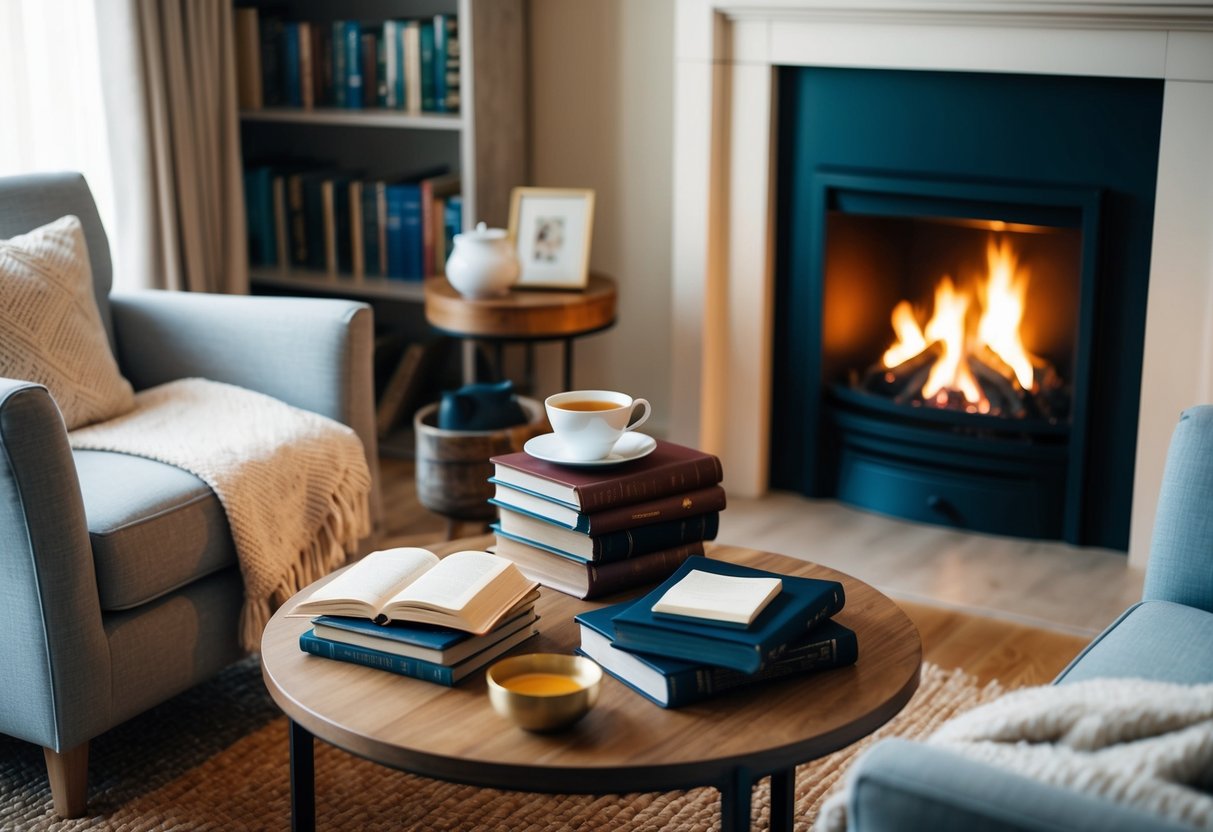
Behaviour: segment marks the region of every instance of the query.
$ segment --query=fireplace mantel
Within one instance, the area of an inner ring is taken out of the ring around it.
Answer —
[[[1213,401],[1213,141],[1213,3],[1127,2],[1008,2],[904,0],[678,0],[676,23],[673,330],[674,404],[671,426],[673,437],[720,454],[730,493],[750,496],[766,491],[769,445],[773,283],[774,128],[777,116],[774,67],[816,66],[1158,78],[1165,83],[1129,553],[1132,565],[1144,566],[1167,446],[1178,412],[1191,404]]]

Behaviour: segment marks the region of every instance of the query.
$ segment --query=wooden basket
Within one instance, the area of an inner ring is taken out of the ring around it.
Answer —
[[[437,428],[438,403],[423,406],[414,416],[416,451],[415,474],[418,500],[426,509],[452,520],[467,521],[490,521],[496,519],[496,508],[487,502],[494,492],[494,486],[486,480],[493,475],[494,467],[488,460],[493,456],[520,451],[527,440],[550,430],[542,403],[519,395],[518,400],[530,418],[526,424],[490,431],[456,431]]]

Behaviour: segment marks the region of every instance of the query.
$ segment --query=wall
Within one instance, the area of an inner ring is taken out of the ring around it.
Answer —
[[[673,99],[673,3],[666,0],[530,0],[531,179],[535,186],[593,188],[596,199],[590,269],[615,278],[619,288],[618,322],[612,330],[575,342],[575,387],[615,389],[650,399],[656,411],[645,432],[664,433],[670,411],[671,363],[669,353]],[[558,347],[550,344],[539,349],[539,393],[552,393],[559,387]]]

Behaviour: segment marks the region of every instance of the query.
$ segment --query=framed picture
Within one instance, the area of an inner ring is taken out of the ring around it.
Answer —
[[[588,279],[588,267],[594,203],[594,191],[583,189],[513,188],[512,193],[509,228],[521,269],[515,288],[585,289]]]

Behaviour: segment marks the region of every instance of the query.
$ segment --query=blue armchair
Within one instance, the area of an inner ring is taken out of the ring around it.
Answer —
[[[236,636],[243,588],[225,515],[214,493],[195,475],[148,459],[96,451],[72,451],[57,406],[44,387],[19,379],[0,378],[0,625],[9,646],[0,680],[0,731],[43,746],[57,814],[70,818],[85,812],[89,739],[206,679],[242,655]],[[148,291],[110,295],[111,269],[108,243],[86,182],[76,173],[0,178],[0,240],[24,233],[69,213],[83,224],[100,312],[121,371],[137,390],[182,377],[205,377],[253,389],[349,425],[361,437],[373,477],[372,518],[377,530],[380,517],[372,381],[372,313],[366,305],[350,301],[205,295]]]
[[[1185,410],[1173,435],[1160,496],[1142,601],[1129,608],[1097,638],[1055,679],[1055,685],[1090,679],[1128,676],[1186,684],[1213,683],[1213,405]],[[1140,832],[1180,828],[1144,812],[1009,773],[960,757],[938,747],[900,740],[887,740],[876,745],[857,761],[848,805],[848,828],[860,832],[931,829],[937,832],[1059,832],[1063,830],[1089,830],[1093,832]]]

